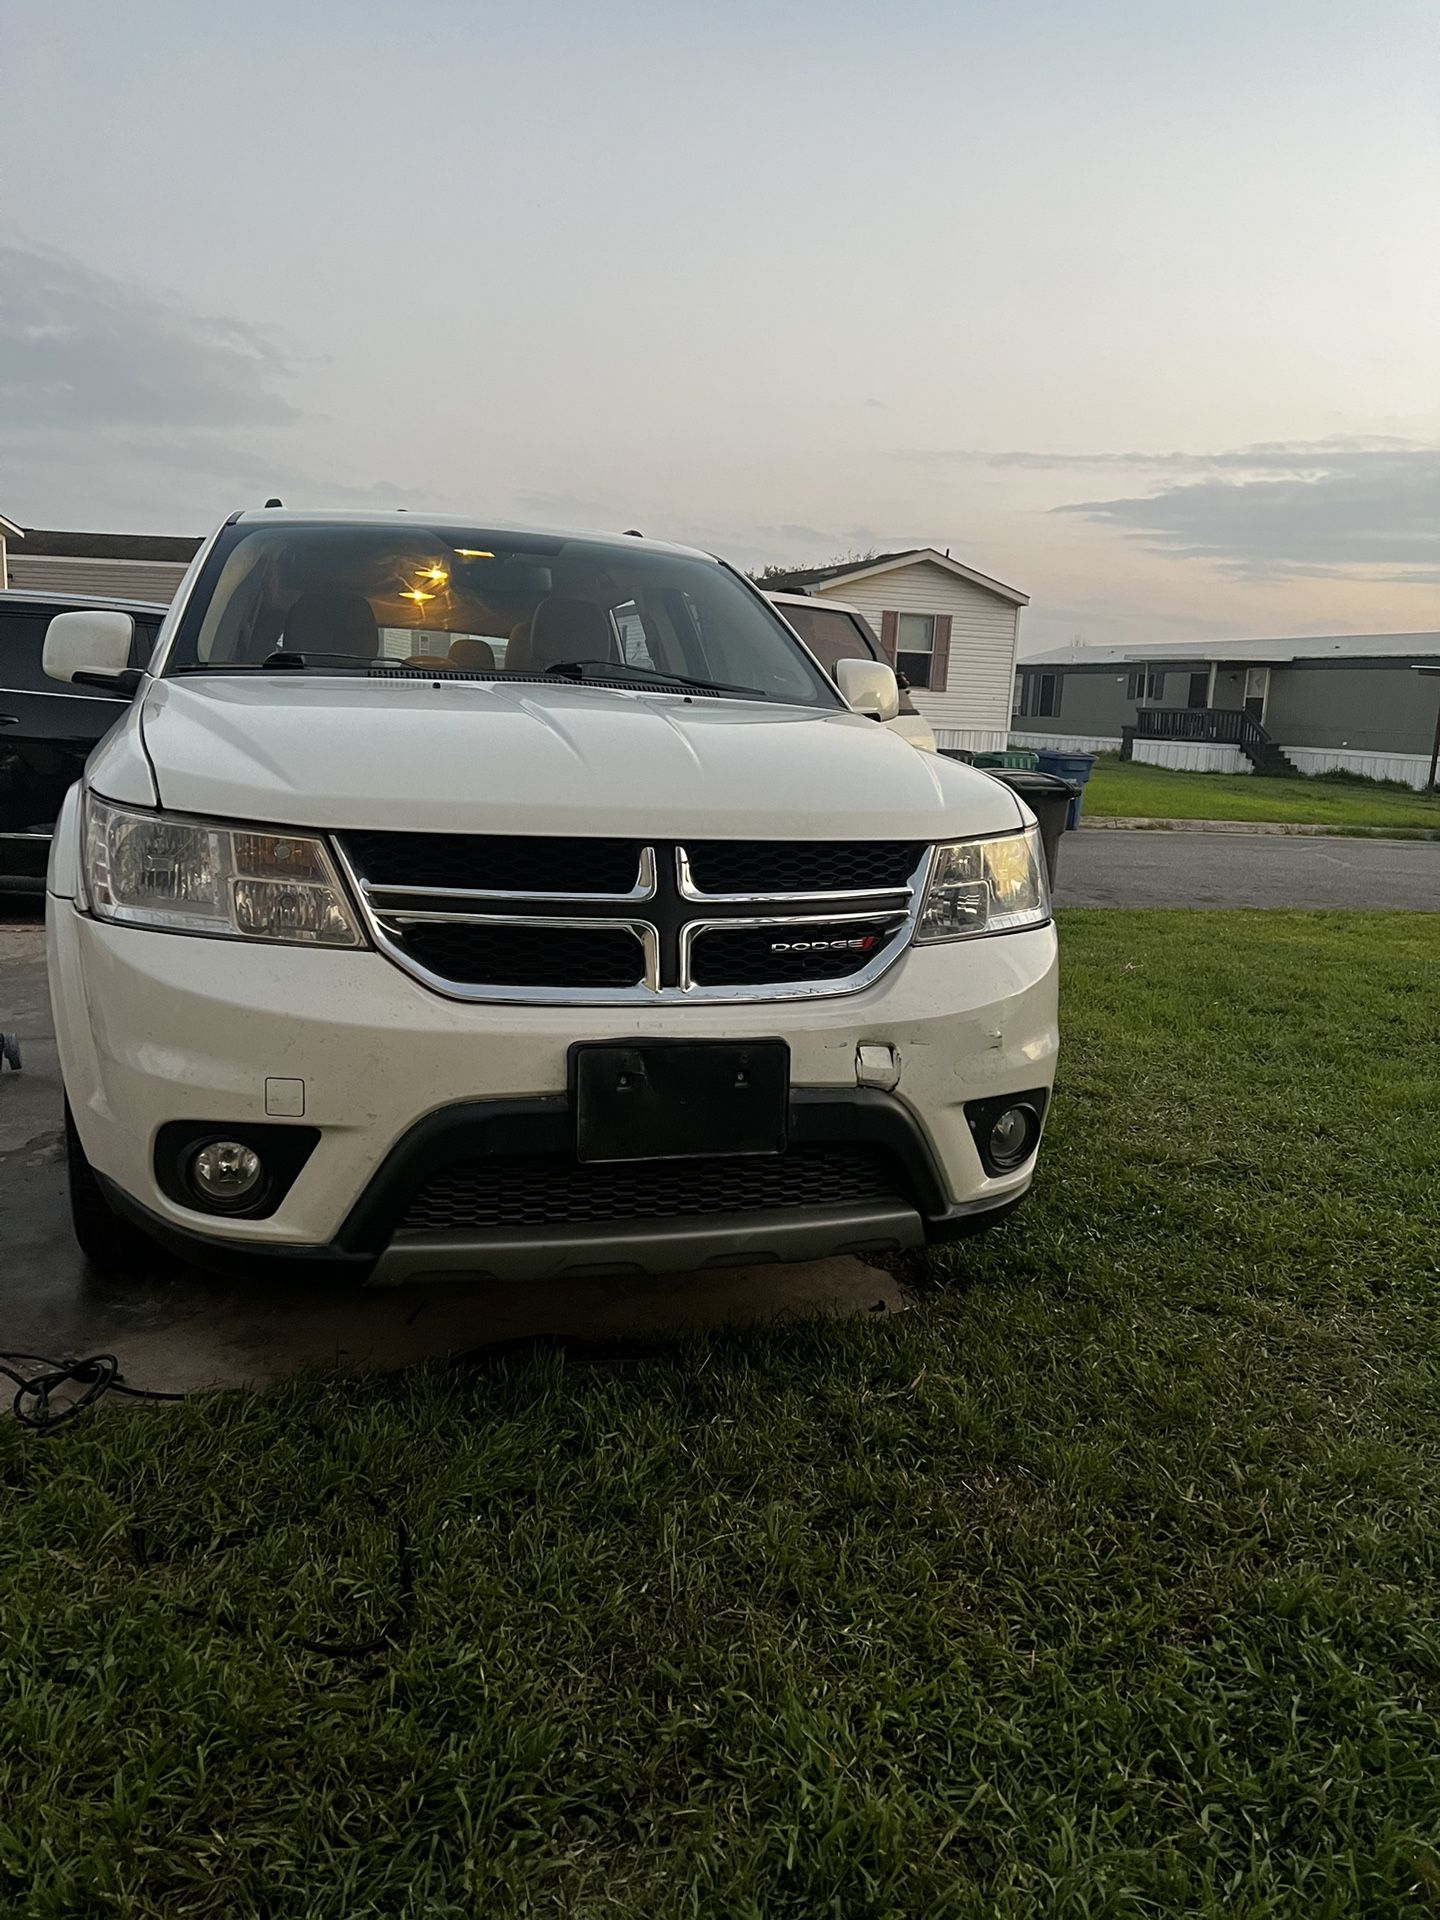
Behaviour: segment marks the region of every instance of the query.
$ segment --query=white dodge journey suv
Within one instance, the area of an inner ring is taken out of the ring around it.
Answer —
[[[129,668],[129,616],[100,610],[60,615],[46,634],[46,672],[131,701],[63,805],[49,869],[48,938],[77,1237],[95,1265],[126,1267],[161,1242],[205,1264],[280,1262],[382,1282],[444,1274],[515,1277],[710,1267],[917,1246],[992,1224],[1030,1187],[1057,1053],[1057,950],[1034,819],[996,779],[914,748],[875,724],[896,714],[895,676],[878,660],[839,661],[831,679],[747,580],[716,559],[634,537],[547,535],[410,515],[317,516],[270,510],[234,515],[196,556],[143,674]]]

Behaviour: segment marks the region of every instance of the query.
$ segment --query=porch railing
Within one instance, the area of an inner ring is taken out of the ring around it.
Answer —
[[[1245,709],[1186,708],[1180,709],[1142,708],[1137,711],[1135,737],[1141,739],[1194,741],[1237,746],[1252,758],[1259,758],[1272,743],[1267,731]]]

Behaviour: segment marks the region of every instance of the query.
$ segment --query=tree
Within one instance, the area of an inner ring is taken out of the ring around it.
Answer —
[[[772,564],[751,573],[750,577],[762,588],[797,571],[865,565],[878,557],[878,550],[872,548],[864,552],[852,551],[841,554],[803,568],[787,564]]]

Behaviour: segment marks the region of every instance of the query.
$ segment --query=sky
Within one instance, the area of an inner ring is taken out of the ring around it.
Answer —
[[[871,0],[529,0],[287,0],[205,9],[188,0],[0,0],[0,514],[22,525],[199,534],[240,505],[395,505],[543,525],[629,528],[697,544],[752,568],[930,543],[1030,594],[1021,647],[1440,627],[1440,7],[1430,0]]]

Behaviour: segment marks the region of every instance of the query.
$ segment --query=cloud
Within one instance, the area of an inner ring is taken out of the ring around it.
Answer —
[[[278,345],[265,331],[235,320],[199,316],[144,288],[97,271],[50,249],[0,242],[0,415],[9,430],[142,428],[148,431],[285,425],[300,416],[279,390],[290,370]]]
[[[1364,460],[1369,457],[1434,452],[1428,443],[1395,436],[1359,435],[1307,440],[1260,442],[1218,451],[1115,451],[1067,452],[1015,450],[988,452],[974,449],[916,450],[912,457],[924,461],[984,464],[991,467],[1042,471],[1101,468],[1197,473],[1224,472],[1322,474],[1339,464]]]
[[[435,507],[434,496],[421,489],[404,486],[385,480],[358,486],[299,477],[289,482],[291,490],[304,498],[287,499],[286,505],[337,505],[382,510],[393,507]]]
[[[797,567],[820,564],[837,556],[887,548],[887,541],[872,527],[863,524],[827,529],[806,524],[739,518],[689,516],[642,493],[625,503],[568,493],[531,491],[516,495],[516,513],[540,526],[615,529],[638,526],[645,535],[718,554],[742,569],[757,569],[774,563]],[[908,537],[889,539],[889,549],[926,543]]]
[[[1429,443],[1390,435],[1347,435],[1311,440],[1258,442],[1221,450],[1152,452],[936,451],[911,457],[1035,471],[1118,470],[1154,475],[1151,492],[1065,502],[1048,511],[1114,527],[1154,552],[1214,562],[1223,573],[1254,580],[1347,575],[1395,584],[1422,585],[1440,581],[1440,449]]]
[[[1360,570],[1372,578],[1402,583],[1440,582],[1440,449],[1404,446],[1340,453],[1313,471],[1258,475],[1253,468],[1239,478],[1220,474],[1161,487],[1149,495],[1089,500],[1062,505],[1051,510],[1115,527],[1156,551],[1215,561],[1229,574],[1254,578],[1278,578],[1298,574],[1333,575]]]
[[[0,240],[0,505],[27,524],[74,524],[196,532],[236,507],[277,495],[292,505],[380,507],[427,505],[427,495],[387,479],[349,484],[326,479],[296,453],[295,428],[308,420],[282,391],[294,370],[284,348],[264,329],[236,319],[200,316],[142,287],[97,271],[52,250]]]

